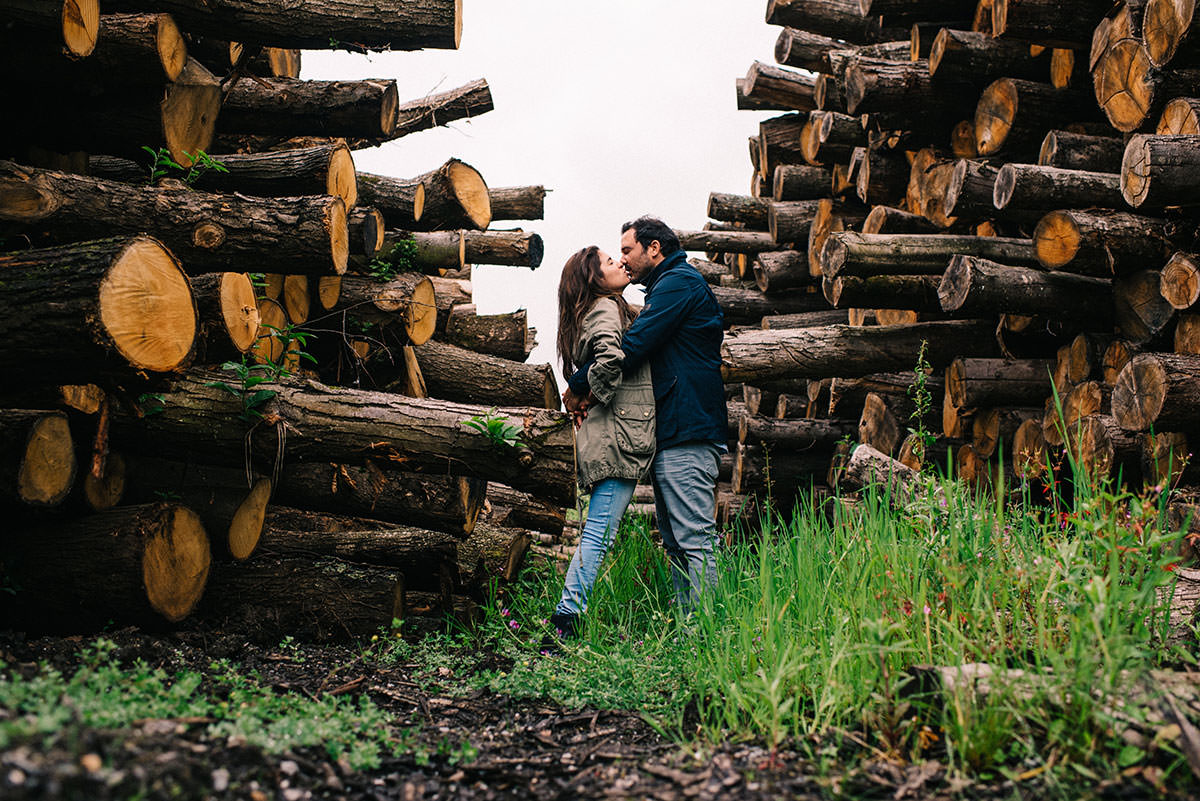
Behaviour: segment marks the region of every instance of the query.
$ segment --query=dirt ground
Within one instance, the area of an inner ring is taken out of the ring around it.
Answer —
[[[484,690],[463,697],[427,693],[416,679],[421,665],[367,665],[360,651],[341,646],[303,645],[286,650],[259,647],[234,634],[207,632],[151,634],[129,629],[104,635],[119,645],[115,655],[123,664],[138,659],[171,671],[186,668],[200,671],[214,659],[226,658],[257,671],[268,685],[317,697],[323,694],[365,694],[416,731],[428,757],[387,757],[378,769],[356,772],[316,747],[273,756],[244,743],[207,737],[205,720],[145,720],[126,730],[108,731],[71,727],[45,740],[11,744],[0,752],[0,799],[235,799],[301,801],[308,799],[579,799],[588,798],[672,799],[947,798],[1043,798],[1036,783],[987,785],[954,781],[937,762],[902,766],[883,760],[856,761],[854,770],[818,772],[795,752],[772,754],[758,745],[731,745],[697,756],[661,736],[634,712],[562,708],[513,699]],[[79,649],[92,637],[26,637],[20,633],[0,632],[0,656],[5,670],[32,673],[43,660],[68,673],[77,665]],[[1148,784],[1124,784],[1081,788],[1081,798],[1162,798]],[[446,743],[470,742],[473,758],[436,753]]]

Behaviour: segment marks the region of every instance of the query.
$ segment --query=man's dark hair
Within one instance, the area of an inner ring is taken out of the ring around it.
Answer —
[[[648,248],[651,242],[658,240],[662,256],[669,256],[681,249],[679,241],[673,230],[660,219],[645,215],[623,225],[621,229],[622,234],[631,229],[634,230],[636,240],[644,248]]]

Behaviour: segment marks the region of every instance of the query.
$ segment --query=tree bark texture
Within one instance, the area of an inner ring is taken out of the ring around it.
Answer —
[[[163,503],[122,507],[71,520],[58,520],[6,542],[5,568],[20,591],[13,599],[19,618],[58,627],[103,624],[110,619],[153,626],[179,622],[193,612],[209,579],[210,559],[209,541],[197,515],[181,505]]]
[[[303,136],[378,139],[390,139],[396,126],[398,102],[395,80],[324,81],[278,78],[241,79],[226,93],[217,129],[224,135],[252,134],[291,137]]]
[[[499,406],[524,406],[557,410],[560,405],[558,387],[548,364],[532,365],[483,354],[453,345],[432,340],[416,348],[416,355],[427,390],[432,397],[455,402]]]
[[[1107,173],[1119,173],[1125,146],[1123,140],[1117,137],[1092,135],[1062,130],[1051,130],[1046,134],[1039,151],[1037,164],[1063,169],[1080,170]]]
[[[947,321],[900,326],[860,327],[846,326],[745,332],[735,337],[727,337],[722,346],[723,374],[727,382],[868,375],[915,364],[922,342],[928,342],[927,359],[935,369],[964,354],[980,356],[991,355],[995,345],[989,325],[973,321]]]
[[[997,175],[994,187],[993,202],[996,208],[1003,210],[1011,205],[1021,210],[1038,209],[1105,207],[1120,207],[1122,199],[1119,174],[1068,170],[1029,164],[1005,164]]]
[[[243,258],[261,270],[284,273],[344,273],[349,250],[346,209],[339,197],[321,196],[270,199],[205,193],[184,188],[137,188],[118,182],[24,167],[0,161],[0,219],[40,240],[75,241],[89,237],[148,232],[163,242],[192,274],[224,271],[232,259]]]
[[[543,185],[494,188],[489,186],[489,195],[493,220],[540,220],[544,218],[544,202],[547,191]]]
[[[865,234],[854,232],[838,232],[830,235],[821,252],[821,270],[824,277],[894,275],[943,275],[953,255],[962,254],[1017,264],[1037,263],[1030,240],[1011,238],[952,235],[892,234]]]
[[[191,360],[197,328],[197,309],[186,277],[172,254],[153,238],[109,239],[0,255],[0,272],[4,277],[0,290],[0,334],[6,345],[0,352],[0,367],[21,375],[24,382],[75,383],[112,370],[130,375],[139,371],[168,372],[182,368]]]
[[[1197,177],[1200,173],[1200,137],[1184,135],[1156,136],[1137,134],[1128,141],[1123,158],[1120,176],[1121,192],[1126,202],[1135,208],[1147,207],[1152,208],[1170,205],[1195,205],[1197,201],[1195,189]]]
[[[984,259],[968,256],[954,256],[938,288],[943,310],[966,314],[994,314],[999,312],[1029,315],[1043,314],[1076,318],[1098,330],[1104,330],[1113,323],[1112,285],[1106,280],[1063,273],[1049,273],[1024,267],[1000,264]]]
[[[186,31],[246,43],[305,49],[412,50],[431,48],[457,49],[462,27],[461,0],[374,0],[369,6],[347,0],[303,0],[297,3],[278,0],[217,0],[200,4],[186,0],[115,0],[114,9],[151,10],[171,13]]]
[[[946,373],[946,390],[955,406],[962,407],[978,407],[1029,406],[1040,405],[1052,392],[1050,373],[1052,362],[1042,359],[959,358],[950,363]]]
[[[315,382],[292,381],[256,387],[278,393],[260,407],[269,420],[255,426],[250,439],[255,460],[274,461],[282,439],[285,460],[362,464],[368,459],[392,461],[408,470],[492,478],[560,503],[573,503],[574,490],[573,438],[568,419],[562,413],[535,409],[500,409],[493,414],[516,428],[514,444],[494,443],[487,435],[465,424],[474,418],[487,418],[489,408],[424,399],[415,400],[384,393],[329,388]],[[121,436],[128,448],[149,447],[164,454],[187,453],[212,464],[243,464],[248,424],[238,417],[242,407],[240,399],[211,381],[232,384],[237,380],[229,373],[195,372],[168,383],[164,388],[163,411],[137,420],[123,419]]]
[[[1119,211],[1095,210],[1065,210],[1048,212],[1039,222],[1033,234],[1034,246],[1039,262],[1047,269],[1104,277],[1109,277],[1142,269],[1147,264],[1158,264],[1168,259],[1171,249],[1171,228],[1168,221]]]
[[[513,312],[491,315],[477,315],[474,305],[460,305],[450,311],[443,336],[447,343],[478,353],[497,356],[513,362],[525,362],[536,343],[527,324],[527,312],[523,309]]]

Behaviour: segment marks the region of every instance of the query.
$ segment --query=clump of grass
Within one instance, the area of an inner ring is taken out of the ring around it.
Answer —
[[[309,696],[275,690],[225,660],[212,663],[208,675],[188,670],[171,674],[140,661],[124,667],[114,659],[115,643],[100,638],[83,650],[81,666],[69,676],[43,663],[32,677],[0,674],[0,707],[7,712],[0,720],[0,749],[15,741],[50,737],[73,725],[104,729],[123,729],[145,719],[208,719],[207,734],[223,738],[235,737],[273,754],[304,746],[323,746],[332,759],[344,758],[355,769],[377,768],[382,755],[411,752],[414,732],[397,727],[395,719],[364,696]]]
[[[1114,778],[1122,769],[1152,765],[1162,781],[1187,781],[1187,767],[1166,742],[1133,747],[1119,736],[1128,723],[1115,714],[1126,692],[1157,666],[1190,657],[1163,645],[1176,534],[1166,530],[1163,498],[1116,491],[1098,482],[1076,480],[1073,498],[1045,508],[1018,491],[1011,499],[990,500],[954,482],[929,479],[929,492],[899,507],[882,494],[868,493],[857,503],[800,503],[790,518],[764,517],[758,538],[738,538],[720,553],[720,588],[703,612],[680,622],[671,606],[666,561],[645,520],[626,520],[591,598],[584,637],[561,658],[539,658],[536,649],[561,588],[561,579],[545,566],[532,569],[492,607],[484,636],[514,659],[512,670],[488,672],[480,679],[499,691],[575,704],[642,710],[654,724],[685,741],[757,740],[773,748],[831,742],[852,731],[860,752],[905,759],[940,758],[972,778],[1039,775],[1050,785],[1076,778]],[[918,693],[910,668],[920,665],[951,666],[982,662],[996,669],[990,692]]]

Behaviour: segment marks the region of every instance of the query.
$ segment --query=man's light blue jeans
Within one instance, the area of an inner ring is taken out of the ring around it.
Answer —
[[[670,564],[676,603],[682,615],[693,611],[701,594],[716,587],[717,571],[714,549],[717,539],[715,520],[715,494],[721,452],[715,443],[693,442],[661,450],[655,456],[652,471],[658,525]]]
[[[562,597],[556,608],[556,613],[582,615],[587,607],[587,600],[598,575],[601,563],[618,530],[620,522],[633,495],[636,484],[634,480],[612,478],[599,481],[593,488],[589,500],[587,516],[581,532],[580,543],[571,560],[566,576]]]

